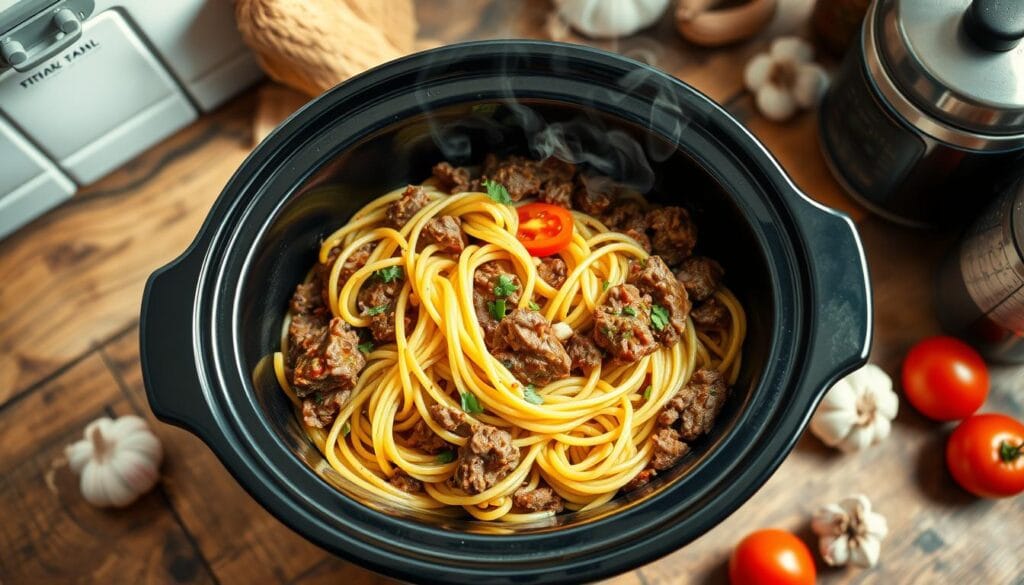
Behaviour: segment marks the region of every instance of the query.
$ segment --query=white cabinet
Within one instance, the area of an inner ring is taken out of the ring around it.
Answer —
[[[0,117],[0,238],[4,237],[21,225],[70,197],[75,191],[75,185],[7,121]]]

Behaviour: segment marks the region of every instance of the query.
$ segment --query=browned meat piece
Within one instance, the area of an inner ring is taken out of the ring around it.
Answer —
[[[710,258],[699,256],[694,256],[683,261],[676,273],[676,277],[684,286],[691,301],[696,302],[701,302],[712,296],[719,286],[724,275],[724,270],[718,262]]]
[[[560,257],[554,256],[540,258],[540,263],[537,267],[538,276],[555,289],[560,289],[566,280],[568,272],[566,263]]]
[[[515,491],[513,497],[514,506],[518,511],[529,512],[552,511],[556,513],[563,511],[564,505],[562,498],[555,493],[550,487],[545,486],[530,490],[526,490],[526,488],[520,488]]]
[[[472,431],[472,427],[465,413],[459,410],[439,404],[430,405],[430,413],[432,418],[436,422],[443,428],[459,436],[468,437]]]
[[[653,445],[653,452],[650,464],[653,469],[658,470],[664,470],[669,468],[676,464],[689,450],[689,446],[680,440],[679,432],[673,428],[665,427],[657,429],[651,438]]]
[[[436,244],[442,252],[461,253],[465,247],[467,239],[461,228],[461,220],[456,217],[445,215],[430,219],[424,226],[421,233],[419,243],[424,247],[431,244]]]
[[[400,198],[389,205],[386,211],[386,220],[389,225],[395,229],[400,229],[421,209],[429,202],[429,198],[423,188],[419,186],[409,185]]]
[[[439,189],[453,194],[468,191],[470,184],[470,174],[468,169],[461,167],[455,167],[447,162],[441,162],[433,167],[432,172],[433,176],[437,179]]]
[[[543,386],[555,380],[568,377],[570,372],[571,360],[565,349],[553,333],[550,323],[538,312],[525,309],[516,309],[499,322],[494,334],[494,346],[491,351],[494,356],[505,365],[514,376],[523,383]]]
[[[583,335],[575,334],[566,342],[566,349],[571,361],[571,371],[585,374],[589,374],[591,370],[601,364],[603,355],[601,351],[590,337]]]
[[[309,426],[317,428],[327,428],[332,424],[343,406],[347,403],[351,395],[351,390],[340,390],[342,391],[331,392],[325,395],[319,392],[302,400],[302,414],[304,423]]]
[[[370,279],[364,284],[357,297],[357,307],[361,314],[370,317],[370,329],[374,339],[380,342],[389,342],[395,340],[395,302],[404,284],[402,280],[393,280],[387,283],[375,277]]]
[[[421,481],[412,477],[403,471],[399,470],[388,480],[390,484],[403,491],[410,493],[422,492],[423,488],[423,485]]]
[[[727,308],[715,297],[711,297],[702,303],[693,308],[690,315],[696,325],[706,328],[710,328],[723,329],[729,327],[731,320],[731,316]]]
[[[338,276],[338,292],[352,275],[366,264],[373,249],[373,244],[367,243],[352,252],[344,262]],[[314,280],[323,284],[321,293],[323,304],[327,306],[329,302],[328,279],[334,263],[340,255],[341,249],[336,246],[329,251],[327,263],[317,263],[314,267]]]
[[[294,292],[289,305],[290,309],[293,314],[308,314],[320,312],[324,309],[324,304],[321,296],[319,283],[315,281],[307,283],[299,284]]]
[[[293,315],[289,325],[288,340],[288,352],[287,361],[289,368],[294,368],[300,356],[309,355],[317,355],[321,350],[327,336],[328,319],[326,313],[300,313]]]
[[[434,432],[425,422],[421,420],[414,427],[409,442],[410,446],[418,449],[426,453],[433,454],[439,453],[450,448],[450,445]]]
[[[475,313],[484,332],[484,339],[489,349],[492,345],[494,333],[498,323],[489,310],[488,303],[492,303],[499,298],[505,298],[506,308],[510,310],[516,306],[520,299],[522,288],[520,280],[514,272],[510,263],[506,261],[492,261],[483,264],[477,269],[474,275],[474,285],[473,298]],[[515,290],[505,290],[508,294],[503,297],[498,297],[495,293],[495,287],[503,281],[511,283]]]
[[[632,228],[628,228],[620,232],[634,239],[645,251],[649,253],[652,251],[652,247],[650,239],[643,230]]]
[[[512,444],[512,438],[509,433],[489,425],[480,424],[475,427],[468,441],[460,448],[455,472],[449,480],[450,485],[469,494],[481,493],[494,485],[516,468],[520,460],[520,450]]]
[[[690,310],[690,304],[685,288],[674,276],[660,256],[654,255],[641,262],[632,262],[626,283],[635,285],[643,295],[649,295],[654,306],[663,308],[667,313],[668,323],[652,315],[652,327],[658,340],[666,346],[676,342],[685,330],[687,317]]]
[[[484,177],[502,185],[506,188],[512,200],[517,201],[524,198],[538,195],[541,187],[541,179],[538,175],[537,163],[518,156],[510,156],[502,160],[496,158],[489,155],[485,160],[484,169]]]
[[[646,468],[640,472],[622,487],[622,491],[629,492],[638,489],[648,484],[657,474],[656,470],[650,468]]]
[[[571,181],[549,180],[543,184],[539,193],[538,199],[543,202],[563,207],[568,209],[572,209],[572,197],[574,186]]]
[[[651,239],[653,252],[661,256],[669,266],[675,266],[691,255],[697,240],[697,228],[686,210],[680,207],[665,207],[653,210],[648,217],[650,223],[649,227],[653,234]]]
[[[571,182],[576,175],[577,169],[574,164],[560,159],[553,156],[551,156],[538,163],[541,176],[542,175],[546,181],[558,181]]]
[[[604,213],[612,204],[615,200],[615,186],[612,180],[606,177],[600,176],[581,175],[577,186],[573,194],[573,201],[576,207],[585,213],[597,217]]]
[[[633,200],[628,200],[610,207],[604,215],[600,218],[605,225],[610,228],[617,231],[624,231],[628,229],[633,229],[643,232],[647,226],[647,214],[643,206],[639,201]]]
[[[710,431],[717,416],[728,394],[728,387],[720,373],[712,369],[699,369],[694,372],[689,381],[664,407],[658,418],[658,424],[667,427],[678,424],[679,433],[682,440],[691,441]]]
[[[297,346],[307,348],[296,358],[293,372],[292,387],[300,398],[317,392],[328,393],[352,388],[365,364],[365,358],[358,348],[359,339],[356,331],[340,318],[333,318],[326,331],[319,332],[313,331],[295,332]],[[320,340],[316,345],[311,344],[314,339]],[[295,326],[295,318],[291,324]]]
[[[593,337],[597,345],[608,353],[614,362],[622,364],[635,362],[656,350],[659,345],[651,330],[650,299],[642,296],[636,286],[625,284],[611,287],[603,304],[596,309]]]

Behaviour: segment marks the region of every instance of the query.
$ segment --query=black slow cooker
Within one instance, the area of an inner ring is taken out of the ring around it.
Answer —
[[[373,570],[417,582],[549,583],[598,579],[649,562],[697,538],[745,502],[764,483],[792,448],[822,395],[837,378],[865,362],[871,335],[870,293],[862,248],[851,220],[804,197],[760,143],[723,109],[689,86],[657,70],[617,55],[562,43],[496,41],[454,45],[391,62],[348,81],[309,103],[284,123],[248,157],[225,188],[189,250],[149,278],[143,300],[141,326],[142,365],[151,408],[160,419],[186,428],[203,439],[253,497],[288,526],[326,549]],[[600,155],[585,162],[661,201],[688,206],[700,229],[699,251],[720,260],[750,319],[741,375],[714,429],[681,464],[641,491],[623,495],[598,510],[561,515],[543,524],[515,526],[391,508],[341,481],[303,434],[288,400],[279,389],[266,356],[277,347],[290,292],[314,261],[320,240],[372,198],[404,184],[423,181],[438,160],[471,165],[489,152],[536,154],[547,147]],[[552,147],[551,134],[564,138]]]

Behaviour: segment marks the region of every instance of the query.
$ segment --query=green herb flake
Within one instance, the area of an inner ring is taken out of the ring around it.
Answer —
[[[637,315],[636,311],[633,307],[627,306],[622,309],[621,313],[628,316],[633,317]]]
[[[526,402],[536,405],[544,404],[544,397],[537,393],[535,388],[532,384],[524,387],[523,392],[523,397]]]
[[[607,291],[611,286],[611,285],[610,281],[604,280],[602,286],[602,291]]]
[[[351,430],[351,428],[350,423],[347,421],[343,423],[341,430],[341,435],[344,436],[348,436]]]
[[[488,311],[493,318],[500,321],[506,315],[506,301],[503,299],[499,299],[494,301],[488,301],[487,304]]]
[[[322,405],[324,400],[324,397],[322,393],[318,391],[314,394],[313,399],[314,403],[318,405]]]
[[[368,316],[374,316],[379,315],[383,313],[390,307],[386,304],[385,305],[381,305],[369,308],[365,311]]]
[[[443,464],[449,463],[455,460],[456,454],[454,450],[448,450],[440,453],[436,456],[436,462]]]
[[[652,390],[652,386],[648,385],[643,392],[643,397],[645,400],[649,400],[651,396]]]
[[[366,341],[368,342],[361,343],[357,346],[360,351],[365,354],[369,354],[374,350],[374,345],[372,341]]]
[[[656,330],[660,331],[664,330],[669,323],[669,311],[659,305],[652,305],[651,310],[651,321],[652,325]]]
[[[405,278],[404,277],[404,273],[401,266],[388,266],[374,272],[374,276],[381,280],[383,283],[388,283]]]
[[[506,205],[511,205],[513,201],[506,187],[501,184],[491,180],[484,180],[482,185],[486,188],[487,194],[491,199],[498,203]]]
[[[529,309],[535,311],[540,311],[541,307],[535,302],[531,300],[528,304]]]
[[[516,292],[518,288],[512,276],[507,274],[502,274],[498,276],[497,283],[494,287],[493,291],[495,295],[500,298],[505,298]]]
[[[466,392],[461,394],[461,407],[463,411],[469,414],[478,414],[483,412],[483,409],[479,403],[477,398],[473,393]]]

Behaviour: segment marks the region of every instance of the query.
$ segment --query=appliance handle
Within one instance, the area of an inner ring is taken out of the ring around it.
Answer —
[[[810,328],[809,344],[810,350],[799,392],[800,397],[815,407],[827,391],[837,380],[866,363],[871,347],[873,327],[873,315],[870,280],[863,248],[856,226],[849,216],[813,201],[797,190],[799,202],[796,207],[799,225],[804,233],[803,241],[813,243],[805,248],[811,265],[810,275],[813,321]],[[810,408],[806,411],[809,416],[814,410]]]
[[[143,377],[147,396],[152,411],[161,420],[187,429],[208,443],[215,436],[216,427],[210,406],[208,390],[200,377],[198,367],[201,354],[195,323],[195,300],[203,258],[194,245],[181,256],[155,272],[147,280],[142,302],[140,325],[140,354]]]

